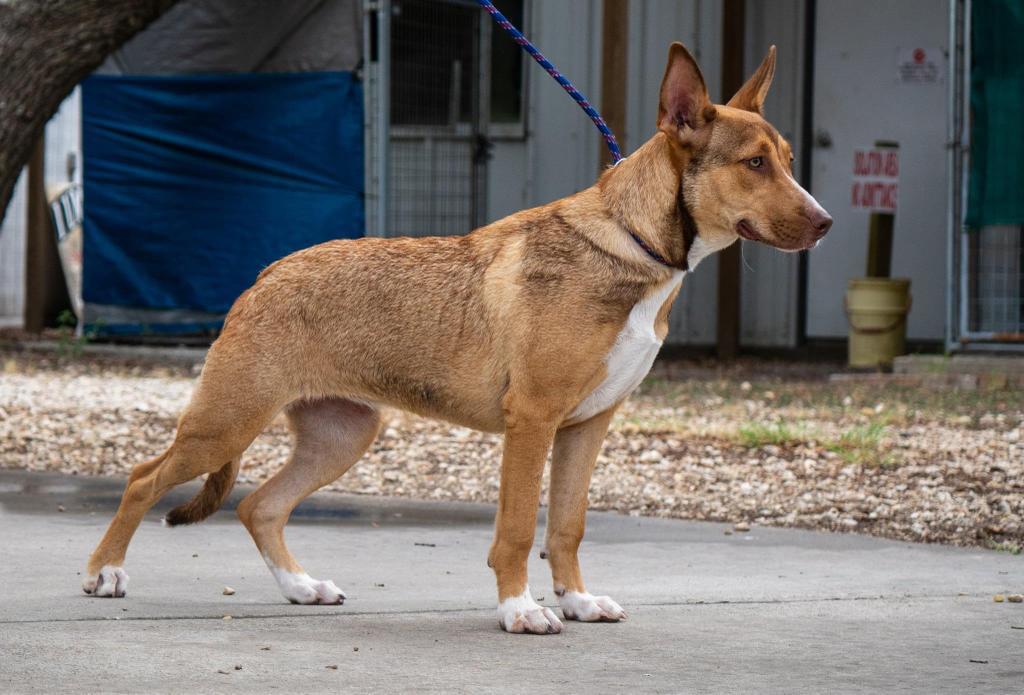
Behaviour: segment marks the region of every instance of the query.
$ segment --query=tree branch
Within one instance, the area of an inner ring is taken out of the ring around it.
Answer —
[[[103,62],[105,58],[175,4],[177,0],[0,0],[0,221],[10,200],[19,172],[28,159],[47,122],[73,88]]]

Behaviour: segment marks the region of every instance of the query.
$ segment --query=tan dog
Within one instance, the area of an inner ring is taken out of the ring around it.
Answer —
[[[533,543],[543,467],[552,452],[551,485],[545,549],[564,618],[587,621],[624,619],[623,609],[609,597],[587,592],[576,556],[583,535],[591,472],[614,410],[646,375],[667,331],[669,311],[685,273],[706,256],[744,237],[787,250],[809,249],[827,232],[832,219],[792,178],[790,147],[760,114],[775,69],[774,46],[754,76],[726,106],[711,105],[698,65],[680,43],[672,46],[661,90],[657,133],[630,157],[604,172],[594,187],[539,208],[520,212],[462,237],[338,240],[297,252],[270,266],[235,303],[209,355],[190,404],[181,417],[174,442],[165,453],[134,468],[115,518],[88,563],[84,591],[99,596],[124,596],[128,578],[122,567],[129,541],[147,510],[170,488],[208,472],[209,478],[196,498],[167,515],[169,525],[197,522],[216,511],[232,487],[243,451],[282,409],[295,433],[295,450],[284,468],[239,504],[238,512],[286,597],[296,603],[341,603],[346,596],[331,582],[313,580],[287,550],[282,532],[292,510],[308,495],[345,473],[376,438],[382,405],[505,435],[495,536],[488,558],[498,580],[498,622],[507,632],[556,633],[563,627],[552,611],[535,603],[527,585],[527,559]]]

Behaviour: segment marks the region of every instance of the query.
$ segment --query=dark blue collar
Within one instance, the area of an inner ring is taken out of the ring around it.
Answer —
[[[684,258],[681,266],[674,265],[655,250],[629,227],[623,225],[627,232],[632,238],[652,259],[660,264],[675,270],[689,271],[688,260],[688,255],[694,241],[698,235],[696,224],[683,197],[682,184],[680,184],[680,190],[676,197],[677,207],[677,214],[683,237],[683,244]]]
[[[673,269],[679,269],[667,260],[639,236],[629,228],[626,226],[626,231],[637,244],[654,260],[660,264]],[[686,269],[685,264],[683,269]]]

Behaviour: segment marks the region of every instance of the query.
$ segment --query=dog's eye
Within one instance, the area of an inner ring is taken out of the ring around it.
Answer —
[[[753,169],[760,169],[763,165],[763,157],[754,157],[748,160],[748,165]]]

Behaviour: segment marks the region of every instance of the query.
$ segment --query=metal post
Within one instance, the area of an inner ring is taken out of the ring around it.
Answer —
[[[487,172],[491,155],[490,125],[491,115],[491,62],[493,31],[494,24],[487,12],[479,9],[476,32],[475,61],[477,68],[476,78],[473,84],[473,105],[471,131],[472,144],[471,177],[472,185],[471,210],[472,228],[484,225],[488,220]]]
[[[945,347],[948,352],[960,347],[958,303],[962,300],[957,293],[960,271],[960,261],[957,242],[960,233],[961,209],[961,195],[963,156],[963,85],[965,77],[964,70],[964,20],[965,0],[950,0],[948,104],[947,109],[947,262]]]
[[[872,212],[869,217],[869,239],[866,270],[866,277],[887,278],[891,277],[891,266],[895,213]],[[885,150],[891,149],[896,150],[899,146],[897,142],[880,140],[874,143],[875,148]]]
[[[805,0],[804,9],[802,108],[801,119],[800,163],[799,172],[801,184],[809,192],[813,191],[814,133],[814,114],[815,48],[817,17],[817,0]],[[809,277],[809,252],[805,250],[798,254],[797,283],[796,346],[801,348],[807,344],[808,295]]]
[[[390,196],[390,126],[391,50],[390,46],[392,9],[391,0],[377,0],[377,80],[376,119],[378,136],[374,142],[378,175],[377,185],[376,236],[386,236],[388,227],[388,215]]]
[[[362,63],[363,104],[364,206],[365,235],[372,236],[375,229],[374,217],[376,208],[376,169],[374,160],[375,146],[375,128],[374,124],[376,79],[375,70],[376,53],[375,22],[375,4],[370,0],[363,0],[362,39],[363,52]]]

